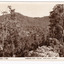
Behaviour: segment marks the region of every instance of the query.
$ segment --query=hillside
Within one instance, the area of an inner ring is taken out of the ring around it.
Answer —
[[[15,19],[16,17],[15,22],[17,22],[17,26],[18,26],[22,29],[26,31],[29,31],[27,30],[32,31],[33,29],[34,33],[37,29],[39,32],[39,29],[46,35],[48,31],[49,25],[48,27],[49,23],[49,17],[48,16],[39,18],[40,17],[33,17],[35,18],[25,16],[19,13],[14,14],[17,15],[15,17]],[[0,16],[0,22],[4,21],[5,22],[3,23],[7,23],[5,21],[8,21],[10,18],[10,17],[9,13],[8,15],[2,16]],[[4,19],[5,17],[5,20]],[[7,19],[8,17],[8,20]],[[11,21],[12,20],[10,20],[10,21]]]
[[[27,50],[33,50],[37,48],[38,46],[42,46],[44,43],[45,38],[44,40],[46,33],[47,35],[49,22],[49,17],[48,16],[46,17],[41,17],[43,18],[36,17],[34,18],[25,16],[19,13],[15,13],[15,20],[10,19],[10,14],[0,16],[0,44],[3,44],[1,45],[5,47],[1,47],[4,49],[4,56],[9,56],[7,57],[14,55],[14,53],[17,57],[22,56],[26,55],[23,53],[27,52],[25,50],[29,51]],[[0,55],[2,56],[1,53]]]

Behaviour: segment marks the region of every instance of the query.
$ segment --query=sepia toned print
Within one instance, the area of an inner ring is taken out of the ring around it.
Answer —
[[[37,3],[39,2],[34,3],[32,2],[33,3],[27,2],[24,3],[20,2],[16,3],[12,2],[7,3],[5,2],[0,2],[0,10],[1,8],[0,12],[1,10],[0,15],[0,57],[64,57],[64,4],[60,3],[53,3],[51,4],[47,3],[49,4],[39,3],[41,2]],[[47,9],[44,7],[48,6]],[[23,5],[25,6],[20,6]],[[41,9],[40,7],[41,5]],[[42,8],[43,7],[45,8]]]

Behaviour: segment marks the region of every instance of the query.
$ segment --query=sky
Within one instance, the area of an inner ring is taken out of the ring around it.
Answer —
[[[8,10],[7,6],[10,5],[13,7],[11,8],[16,10],[15,11],[20,13],[26,16],[33,17],[38,17],[49,16],[50,11],[52,11],[53,7],[60,2],[0,2],[0,16],[4,10],[5,11],[9,12],[9,8]],[[63,3],[62,1],[61,3]]]

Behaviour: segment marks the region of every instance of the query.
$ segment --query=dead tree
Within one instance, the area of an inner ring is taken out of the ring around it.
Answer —
[[[13,20],[15,19],[15,9],[12,9],[11,6],[8,6],[8,7],[10,11],[12,21]]]

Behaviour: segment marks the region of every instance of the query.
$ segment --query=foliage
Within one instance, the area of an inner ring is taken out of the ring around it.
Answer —
[[[43,44],[44,40],[45,42],[44,35],[41,28],[38,28],[38,26],[30,26],[32,27],[28,26],[24,27],[27,29],[22,29],[25,28],[21,25],[21,21],[17,19],[19,19],[20,18],[15,18],[16,16],[15,17],[11,15],[13,15],[11,12],[8,16],[8,14],[6,15],[2,15],[3,18],[1,22],[0,23],[0,43],[1,47],[0,45],[1,50],[0,51],[1,51],[0,56],[5,57],[23,57],[27,55],[28,51],[33,50],[35,50],[38,46],[42,46],[44,43]],[[9,7],[10,11],[12,10],[11,7]],[[15,16],[17,13],[14,12]],[[14,18],[11,18],[12,17]],[[27,20],[26,21],[27,23]]]
[[[50,47],[51,45],[54,49],[55,50],[61,55],[59,56],[64,56],[64,49],[63,51],[64,46],[63,48],[64,43],[63,45],[64,40],[63,42],[64,34],[63,36],[64,32],[63,34],[64,26],[64,4],[56,4],[58,5],[54,6],[53,11],[50,12],[50,17],[49,15],[50,20],[50,24],[49,27],[50,25],[49,32],[49,38],[53,38],[51,40]],[[61,51],[61,49],[62,49],[62,50]]]

